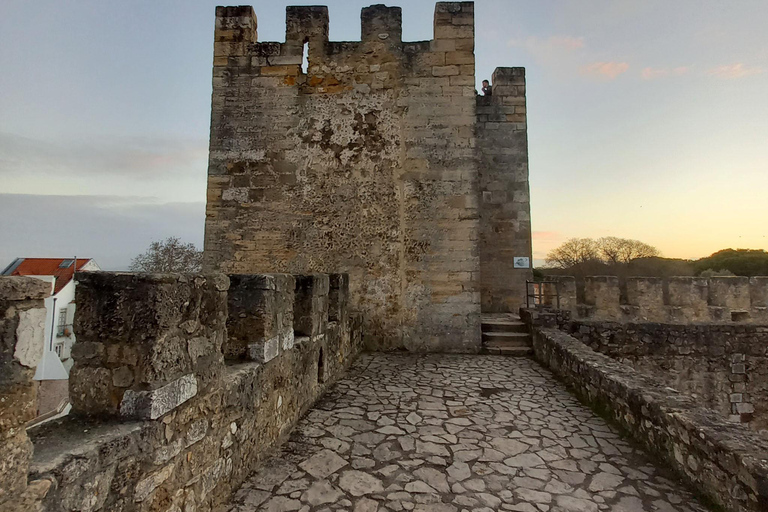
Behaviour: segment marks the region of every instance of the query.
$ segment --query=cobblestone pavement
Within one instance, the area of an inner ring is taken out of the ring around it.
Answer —
[[[579,403],[549,372],[530,359],[494,356],[410,355],[363,354],[343,380],[301,421],[288,442],[236,493],[231,511],[345,511],[488,512],[502,510],[525,512],[697,512],[706,510],[680,485],[662,476],[645,456],[620,438],[615,430]]]

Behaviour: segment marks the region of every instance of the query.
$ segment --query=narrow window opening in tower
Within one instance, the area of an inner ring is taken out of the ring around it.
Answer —
[[[303,45],[302,62],[301,66],[301,70],[303,74],[307,74],[309,62],[308,59],[308,41],[305,41]]]

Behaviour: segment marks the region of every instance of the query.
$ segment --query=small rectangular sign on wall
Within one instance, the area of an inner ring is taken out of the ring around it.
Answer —
[[[514,257],[514,268],[530,268],[530,261],[528,257]]]

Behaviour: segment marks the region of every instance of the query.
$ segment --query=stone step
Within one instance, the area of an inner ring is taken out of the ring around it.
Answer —
[[[481,320],[483,323],[491,321],[520,321],[519,315],[512,313],[482,313],[481,316]]]
[[[533,353],[533,349],[530,347],[483,347],[480,354],[493,355],[502,355],[516,357],[530,357]]]
[[[527,346],[531,346],[532,343],[530,334],[526,333],[508,332],[482,332],[482,340],[485,345],[492,343],[503,344],[513,346],[517,346],[522,345]]]
[[[524,322],[519,321],[503,320],[490,320],[481,322],[482,332],[500,332],[523,333],[528,333],[527,326]]]
[[[529,350],[533,350],[533,347],[530,345],[507,343],[508,344],[500,343],[489,343],[491,344],[481,346],[481,350],[493,350],[498,351],[513,350],[523,350],[521,351]]]

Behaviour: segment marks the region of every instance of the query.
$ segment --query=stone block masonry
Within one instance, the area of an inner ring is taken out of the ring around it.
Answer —
[[[200,276],[149,274],[116,274],[96,272],[82,274],[77,291],[78,312],[74,326],[79,342],[73,346],[74,365],[70,374],[70,396],[73,408],[76,413],[155,419],[204,390],[220,376],[223,366],[222,346],[226,337],[228,277],[222,275]]]
[[[536,359],[572,388],[582,400],[619,425],[650,453],[664,461],[693,488],[723,509],[732,512],[755,512],[768,510],[768,440],[743,426],[730,423],[713,411],[702,407],[699,400],[670,388],[661,382],[657,376],[645,375],[605,355],[596,352],[565,332],[542,326],[548,324],[546,316],[523,310],[521,316],[533,328],[533,342]]]
[[[328,275],[321,274],[315,275],[302,276],[296,280],[296,298],[294,314],[294,332],[300,336],[318,336],[326,330],[329,310],[329,303],[328,299],[330,284]]]
[[[51,284],[29,278],[0,278],[0,356],[0,408],[2,460],[0,511],[92,511],[129,512],[210,511],[222,505],[268,453],[287,436],[295,423],[356,357],[362,346],[360,317],[346,308],[349,278],[345,275],[194,275],[111,273],[78,273],[76,330],[78,337],[70,381],[73,410],[68,417],[31,429],[28,437],[24,427],[35,409],[30,369],[23,364],[32,344],[42,343],[42,333],[31,322]],[[294,336],[294,318],[301,318],[308,335]],[[277,339],[269,358],[263,347]],[[329,318],[329,301],[334,305],[334,319]]]
[[[756,431],[763,431],[768,439],[768,326],[728,324],[701,324],[691,325],[648,323],[626,323],[591,321],[576,321],[561,324],[566,331],[593,349],[628,365],[640,372],[653,376],[676,390],[691,394],[701,403],[717,412],[730,421],[747,424]]]
[[[224,346],[224,356],[230,359],[266,362],[277,357],[282,348],[291,348],[294,342],[294,311],[292,306],[294,302],[296,281],[293,275],[285,274],[258,275],[229,275],[230,283],[228,299],[227,341]]]
[[[694,323],[751,323],[768,325],[768,277],[672,277],[668,278],[648,277],[632,277],[621,280],[615,276],[586,276],[582,283],[569,276],[551,276],[550,280],[559,284],[545,284],[545,292],[551,294],[558,288],[560,297],[560,307],[572,311],[574,318],[627,322]]]
[[[0,454],[0,511],[26,511],[30,501],[46,491],[46,483],[33,481],[28,484],[28,467],[34,451],[25,429],[26,423],[36,417],[36,388],[32,381],[34,370],[42,354],[44,341],[45,298],[51,294],[51,284],[31,277],[0,277]]]
[[[528,206],[525,79],[521,68],[496,69],[493,99],[477,98],[474,88],[474,6],[472,2],[440,2],[435,7],[433,40],[403,43],[400,8],[377,5],[361,10],[361,42],[329,42],[326,7],[287,7],[285,42],[258,42],[256,17],[251,7],[218,7],[216,12],[211,129],[204,262],[206,270],[231,274],[263,272],[312,274],[342,271],[349,274],[349,306],[362,313],[368,347],[376,349],[404,348],[416,351],[476,352],[480,349],[480,310],[513,311],[524,302],[524,282],[531,269],[513,269],[512,256],[530,257],[530,215]],[[302,71],[302,55],[306,47],[309,65]]]

